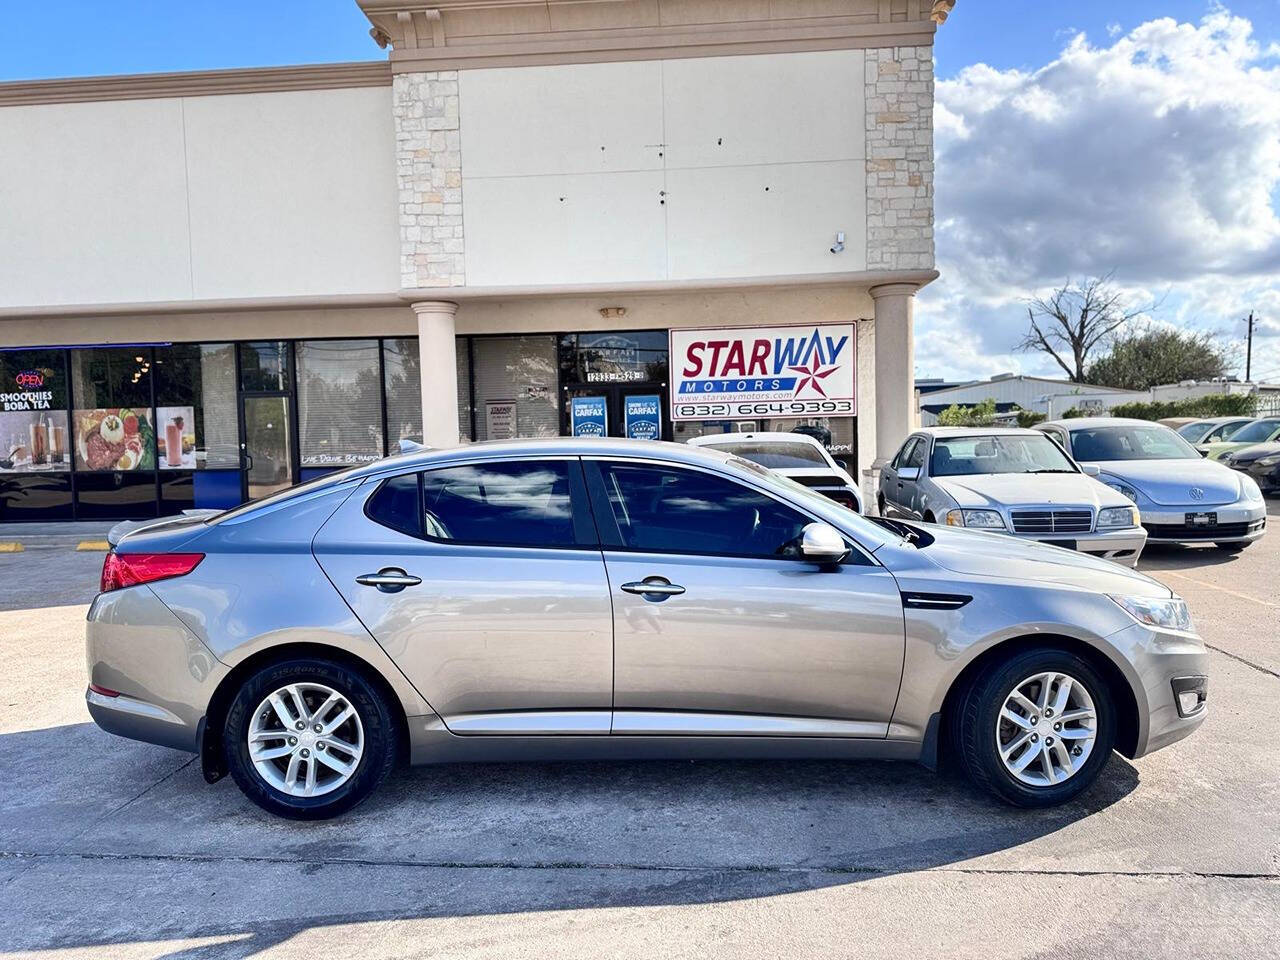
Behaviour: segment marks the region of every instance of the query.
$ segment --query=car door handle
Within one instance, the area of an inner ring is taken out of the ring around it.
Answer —
[[[418,577],[408,574],[402,569],[389,567],[374,573],[361,575],[356,578],[356,582],[362,585],[373,586],[384,592],[390,593],[402,590],[406,587],[418,585],[422,582]]]
[[[683,594],[686,589],[682,586],[674,584],[664,578],[653,576],[641,581],[635,581],[622,584],[621,589],[626,592],[649,597],[665,598],[665,597]]]

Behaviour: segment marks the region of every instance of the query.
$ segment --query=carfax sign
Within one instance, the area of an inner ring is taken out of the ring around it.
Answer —
[[[655,440],[660,439],[661,429],[660,396],[655,395],[631,395],[624,399],[625,436],[632,439]]]
[[[605,436],[607,432],[607,422],[606,399],[602,396],[583,396],[573,398],[571,402],[571,432],[574,437],[591,436]]]
[[[853,323],[778,327],[675,330],[670,331],[671,391],[671,415],[673,420],[731,419],[737,420],[773,417],[848,416],[855,415],[855,348]]]

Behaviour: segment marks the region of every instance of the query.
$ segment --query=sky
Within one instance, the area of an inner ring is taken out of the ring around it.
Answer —
[[[960,0],[936,37],[936,245],[940,279],[921,292],[916,313],[916,375],[968,379],[1007,371],[1057,376],[1052,360],[1013,349],[1028,325],[1024,301],[1073,279],[1110,274],[1135,307],[1156,303],[1147,322],[1213,332],[1232,353],[1236,372],[1243,374],[1243,316],[1256,311],[1253,374],[1280,380],[1280,0]],[[46,5],[0,0],[0,80],[383,59],[354,0],[59,0],[53,22]]]

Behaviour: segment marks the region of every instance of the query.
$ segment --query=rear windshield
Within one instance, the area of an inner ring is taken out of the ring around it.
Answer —
[[[770,442],[743,440],[713,444],[715,448],[753,462],[770,469],[825,467],[829,466],[818,447],[801,442],[775,441]]]
[[[234,519],[252,511],[331,485],[336,485],[344,481],[350,475],[368,465],[362,464],[324,475],[290,487],[276,493],[249,501],[209,518],[206,523],[215,524]]]
[[[1104,426],[1072,430],[1070,434],[1073,454],[1078,461],[1112,461],[1168,459],[1199,459],[1199,454],[1181,437],[1163,424]]]

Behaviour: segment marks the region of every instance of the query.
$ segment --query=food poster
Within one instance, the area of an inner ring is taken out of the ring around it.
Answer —
[[[193,406],[172,406],[156,408],[157,461],[160,469],[195,469],[204,464],[197,464],[195,437],[195,414]]]
[[[154,469],[156,442],[154,429],[146,409],[124,408],[99,408],[90,410],[76,410],[74,414],[76,433],[76,469],[95,471],[125,471]]]

